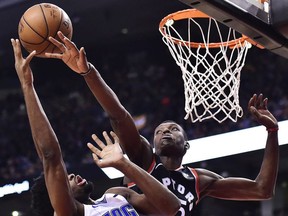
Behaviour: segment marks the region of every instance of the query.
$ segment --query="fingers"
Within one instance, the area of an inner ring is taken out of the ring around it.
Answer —
[[[113,144],[110,137],[108,135],[106,131],[103,132],[103,137],[104,137],[107,145],[112,145]],[[111,135],[111,132],[110,133]],[[115,135],[116,135],[116,134],[115,133]]]
[[[111,152],[111,148],[107,146],[109,146],[113,145],[113,142],[105,130],[103,133],[104,140],[105,139],[107,145],[106,145],[94,134],[93,133],[92,138],[96,143],[99,147],[100,148],[95,147],[93,144],[89,143],[87,143],[87,147],[91,150],[93,158],[93,159],[98,166],[101,167],[105,167],[108,163],[107,161],[104,163],[103,164],[103,160],[106,160],[109,158],[109,154],[110,154],[114,151]],[[118,142],[118,138],[115,133],[111,132],[110,133],[114,140]]]
[[[58,31],[57,34],[61,41],[64,43],[65,38],[64,34],[60,31]]]
[[[102,151],[106,146],[113,145],[113,143],[111,139],[105,130],[103,133],[103,136],[105,140],[107,145],[106,145],[94,134],[92,134],[92,138],[99,147],[100,148],[95,147],[93,144],[89,143],[87,143],[87,147],[94,153],[99,156],[101,156],[100,155]],[[119,139],[115,133],[111,131],[110,134],[113,138],[115,143],[119,143]]]
[[[106,145],[94,134],[93,133],[92,138],[97,144],[100,148],[101,149],[105,148]]]
[[[15,59],[22,58],[22,55],[20,43],[18,39],[16,39],[16,40],[12,38],[11,41],[13,47],[14,55]]]
[[[265,98],[263,101],[263,107],[264,109],[268,109],[267,105],[268,103],[268,98]]]
[[[64,43],[67,49],[70,50],[79,52],[79,51],[75,44],[66,37],[64,39]]]
[[[92,151],[92,155],[93,159],[97,165],[100,163],[100,159],[99,159],[101,152],[101,151],[92,144],[91,143],[87,143],[87,147]]]
[[[91,143],[87,143],[87,146],[94,154],[98,155],[102,152],[92,144]]]
[[[65,45],[68,50],[74,50],[78,52],[79,52],[79,51],[76,45],[69,39],[60,31],[58,31],[57,34],[58,36]]]
[[[100,149],[104,149],[106,146],[94,133],[92,136],[92,139],[96,142]],[[107,145],[111,145],[113,144],[112,141],[108,135],[106,131],[104,131],[103,134],[103,136],[105,140]],[[119,143],[119,140],[117,136],[114,132],[110,132],[111,135],[115,141]],[[99,150],[95,147],[90,143],[87,143],[88,147],[96,153],[96,149]]]
[[[99,147],[100,149],[104,149],[106,146],[107,145],[113,145],[113,143],[111,139],[105,130],[103,133],[102,132],[104,138],[106,142],[106,145],[99,139],[97,135],[93,134],[92,133],[92,138],[96,143]],[[114,141],[114,143],[119,143],[119,139],[116,134],[112,131],[111,130],[110,134],[112,137]],[[87,144],[87,145],[90,149],[92,151],[96,153],[97,150],[101,152],[101,151],[94,146],[90,143]]]
[[[120,143],[120,141],[117,135],[112,131],[111,130],[110,134],[113,138],[114,139],[114,143]]]
[[[256,116],[257,116],[258,111],[257,111],[256,107],[252,106],[249,108],[249,109],[252,114]]]
[[[56,53],[45,53],[45,56],[49,58],[62,59],[62,54]]]
[[[257,96],[256,94],[253,95],[249,101],[248,105],[248,109],[250,109],[250,107],[255,107],[257,109],[267,109],[268,99],[266,98],[263,99],[263,95],[262,93]]]
[[[49,39],[49,41],[53,44],[63,53],[67,50],[66,49],[65,45],[54,38],[50,36]],[[45,56],[49,58],[63,59],[62,58],[62,54],[56,53],[45,53]]]
[[[258,109],[263,109],[267,110],[268,98],[264,98],[263,100],[263,94],[261,93],[258,97],[257,105]]]
[[[49,41],[53,44],[62,52],[64,52],[66,48],[65,48],[64,44],[60,42],[54,38],[50,36],[49,39]]]
[[[255,93],[250,99],[248,104],[248,108],[249,110],[251,106],[255,107],[257,105],[255,103],[257,96]]]
[[[26,61],[28,65],[36,54],[36,51],[35,50],[31,52],[26,58]]]
[[[101,162],[100,157],[101,159],[101,150],[100,150],[93,145],[94,144],[88,143],[87,142],[87,147],[91,150],[93,159],[98,166],[99,166],[99,165]]]
[[[96,154],[92,153],[92,155],[93,159],[98,166],[101,167],[101,164],[100,166],[101,162],[101,161]]]
[[[258,108],[262,108],[263,106],[263,94],[259,94],[258,98],[257,99],[257,106]]]
[[[49,37],[49,41],[52,43],[62,51],[60,52],[65,52],[66,49],[71,50],[75,50],[79,51],[75,44],[65,36],[64,35],[61,31],[58,31],[57,34],[60,39],[62,42],[62,43],[54,38],[53,37]]]
[[[84,47],[81,47],[79,51],[79,55],[80,61],[84,63],[85,62],[86,64],[87,60],[86,53]]]
[[[20,60],[18,59],[23,59],[22,51],[21,49],[21,45],[19,39],[13,39],[12,37],[11,41],[14,53],[15,61],[16,59]],[[31,61],[36,54],[36,51],[35,50],[33,51],[27,56],[25,60],[27,64],[30,64]]]

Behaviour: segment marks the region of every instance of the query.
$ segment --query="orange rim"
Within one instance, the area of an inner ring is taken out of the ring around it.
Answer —
[[[183,40],[167,35],[165,31],[165,27],[164,27],[169,20],[177,21],[192,18],[210,18],[210,16],[196,9],[187,9],[185,10],[179,11],[168,15],[162,19],[159,25],[159,29],[162,34],[163,35],[168,38],[169,38],[176,44],[189,46],[195,48],[200,48],[198,47],[204,48],[208,48],[206,47],[213,48],[218,48],[222,46],[227,46],[231,48],[241,45],[246,41],[260,48],[264,48],[248,37],[242,34],[242,36],[237,39],[231,40],[223,43],[223,42],[210,43],[208,44],[197,42],[191,42]]]

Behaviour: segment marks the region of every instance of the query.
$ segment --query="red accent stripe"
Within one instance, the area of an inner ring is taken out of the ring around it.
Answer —
[[[196,203],[197,205],[200,200],[199,184],[199,177],[197,172],[194,168],[190,168],[189,166],[189,168],[194,176],[195,178],[195,187],[198,199],[197,199]]]
[[[156,163],[155,156],[153,156],[151,164],[148,169],[147,171],[150,175],[154,169],[156,165]],[[136,185],[134,182],[131,182],[127,184],[128,188],[130,188]]]

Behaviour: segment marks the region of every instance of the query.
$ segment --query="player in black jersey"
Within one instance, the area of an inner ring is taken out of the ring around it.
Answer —
[[[192,215],[194,205],[206,196],[222,199],[237,200],[262,200],[271,198],[274,192],[278,168],[278,122],[267,108],[268,98],[263,98],[263,94],[257,95],[253,95],[249,101],[248,108],[250,112],[260,124],[265,126],[268,134],[264,156],[261,167],[256,179],[234,178],[225,178],[215,173],[205,169],[193,169],[188,167],[182,166],[182,160],[189,146],[188,140],[185,132],[181,126],[175,122],[169,121],[161,123],[155,130],[154,137],[155,155],[150,144],[144,137],[142,137],[139,133],[129,112],[124,108],[111,88],[105,82],[98,71],[87,60],[84,48],[78,49],[73,42],[63,36],[60,32],[58,35],[62,41],[58,42],[50,37],[50,41],[60,48],[63,54],[46,54],[46,57],[62,59],[73,71],[83,76],[87,84],[97,100],[109,116],[114,131],[119,136],[122,147],[130,159],[138,165],[148,171],[178,196],[181,201],[182,207],[177,215]],[[126,178],[123,180],[127,183],[130,181]]]

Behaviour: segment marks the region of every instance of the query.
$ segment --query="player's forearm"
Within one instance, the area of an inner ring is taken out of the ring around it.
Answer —
[[[178,198],[156,179],[141,168],[128,160],[128,159],[124,158],[122,163],[118,164],[116,168],[122,172],[126,176],[136,183],[137,185],[145,195],[152,205],[159,209],[165,209],[166,212],[163,212],[163,215],[168,215],[175,214],[179,210],[180,206],[180,202]]]
[[[118,119],[126,117],[127,113],[125,109],[121,104],[117,96],[114,92],[106,83],[103,79],[100,74],[95,68],[95,67],[90,64],[92,68],[90,73],[84,76],[86,82],[91,91],[97,100],[108,115],[112,118]]]
[[[278,135],[277,131],[272,131],[274,132],[268,132],[268,134],[266,146],[264,154],[263,160],[259,174],[256,179],[257,184],[258,182],[259,188],[260,188],[264,198],[271,198],[272,195],[273,197],[276,182],[277,178],[279,159],[279,152]]]
[[[46,156],[54,152],[54,155],[58,150],[58,142],[54,132],[44,111],[37,94],[32,84],[31,86],[26,86],[22,87],[27,111],[29,121],[33,138],[37,152],[41,160],[43,159],[43,156]]]
[[[150,153],[150,149],[143,148],[138,130],[131,115],[122,105],[117,96],[114,92],[106,83],[102,78],[99,72],[90,64],[92,68],[90,73],[84,76],[85,80],[91,91],[94,95],[97,100],[108,115],[110,120],[111,125],[114,131],[118,136],[121,142],[121,146],[131,160],[141,166],[146,167],[150,166],[150,161],[148,166],[143,166],[143,160],[150,160],[144,156]],[[139,158],[143,155],[142,159]]]

